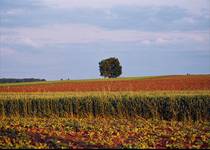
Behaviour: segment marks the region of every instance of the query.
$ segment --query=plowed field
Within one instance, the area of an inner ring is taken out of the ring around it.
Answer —
[[[65,81],[53,83],[54,82],[48,83],[33,84],[23,85],[8,85],[10,84],[5,85],[1,84],[0,88],[0,92],[54,92],[77,91],[150,91],[173,90],[210,90],[210,75],[187,75],[189,76],[182,75],[178,75],[176,76],[163,76],[147,78],[132,78],[124,80],[119,79],[115,80],[111,79],[112,80],[84,80],[76,82],[72,81]]]

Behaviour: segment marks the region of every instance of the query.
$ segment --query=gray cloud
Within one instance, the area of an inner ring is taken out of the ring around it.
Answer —
[[[209,32],[198,31],[182,32],[154,32],[134,30],[109,30],[102,28],[94,26],[82,24],[58,24],[56,25],[50,25],[42,27],[33,27],[15,28],[11,29],[9,28],[0,28],[0,32],[2,33],[1,38],[1,43],[10,43],[10,42],[19,44],[28,45],[34,47],[41,47],[51,45],[61,44],[74,43],[82,43],[105,42],[138,42],[144,44],[165,44],[176,43],[180,41],[188,41],[200,43],[207,43],[210,41]],[[10,35],[5,33],[10,32]]]
[[[144,7],[151,6],[149,7],[154,6],[158,7],[161,6],[173,6],[183,8],[189,11],[196,13],[200,12],[202,9],[207,8],[209,9],[210,5],[210,1],[208,0],[184,0],[87,0],[58,0],[42,0],[43,4],[49,7],[60,8],[110,8],[116,6],[142,6]]]

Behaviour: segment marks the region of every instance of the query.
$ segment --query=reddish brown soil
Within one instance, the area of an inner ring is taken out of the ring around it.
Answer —
[[[0,86],[0,92],[50,92],[79,91],[139,91],[143,90],[146,91],[167,90],[210,90],[210,76],[195,75],[191,75],[187,76],[169,76],[153,78],[150,78],[138,80],[131,79],[133,80],[126,80],[104,81],[92,81],[70,82],[58,83],[40,84],[31,85],[9,86]]]

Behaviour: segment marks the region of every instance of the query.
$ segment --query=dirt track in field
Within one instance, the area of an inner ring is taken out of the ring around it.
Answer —
[[[92,81],[70,82],[52,83],[46,84],[24,85],[18,86],[0,86],[0,92],[49,92],[82,91],[146,91],[167,90],[210,90],[210,76],[208,75],[204,76],[194,75],[191,75],[187,76],[169,76],[153,78],[148,78],[137,80],[133,79],[129,80],[118,80],[106,81],[108,80],[100,81]]]

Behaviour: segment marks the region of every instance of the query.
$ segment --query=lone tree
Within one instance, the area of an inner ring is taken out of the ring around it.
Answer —
[[[100,75],[106,77],[111,78],[115,78],[121,75],[122,73],[122,68],[118,59],[113,57],[110,58],[106,59],[105,59],[100,62],[99,63]]]

